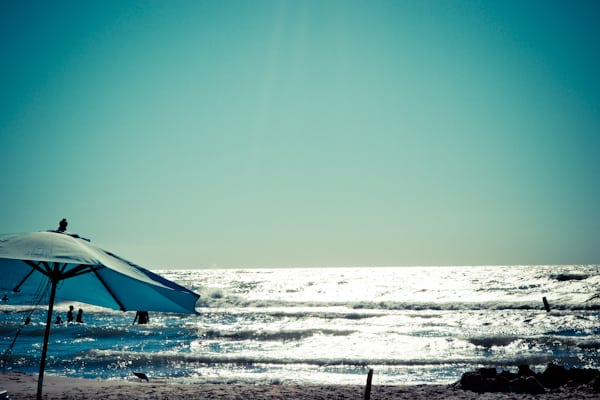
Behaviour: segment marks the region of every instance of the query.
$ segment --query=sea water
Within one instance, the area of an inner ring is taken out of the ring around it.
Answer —
[[[150,313],[150,324],[133,326],[134,312],[121,312],[78,303],[58,303],[54,311],[65,319],[69,304],[84,309],[84,324],[53,325],[49,342],[46,373],[76,377],[115,379],[134,379],[132,372],[144,372],[152,379],[196,383],[276,383],[363,384],[369,368],[374,370],[374,383],[395,385],[456,382],[463,372],[483,366],[513,369],[523,363],[541,371],[550,361],[570,367],[600,368],[600,298],[600,266],[400,267],[164,270],[156,272],[201,294],[196,315]],[[0,304],[0,370],[37,373],[45,324],[46,307],[34,308],[23,298],[10,294],[9,301]],[[32,323],[22,327],[23,320],[30,313]],[[544,310],[543,296],[547,299],[551,311]]]

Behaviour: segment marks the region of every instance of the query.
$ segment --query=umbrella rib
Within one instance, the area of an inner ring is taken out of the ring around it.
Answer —
[[[126,311],[125,307],[106,283],[102,277],[98,274],[97,269],[93,269],[92,271],[100,282],[118,305],[119,305],[121,311]]]
[[[37,264],[29,260],[24,260],[25,264],[26,263],[32,268],[30,272],[13,288],[13,292],[19,292],[21,287],[25,282],[33,273],[33,272],[37,270],[39,272],[45,275],[46,275],[45,271],[41,268],[39,267],[39,263]]]
[[[36,270],[41,273],[45,275],[47,275],[47,271],[40,267],[40,264],[44,263],[41,261],[37,263],[37,264],[32,261],[28,260],[22,260],[26,263],[34,270]]]
[[[84,264],[81,264],[71,269],[66,273],[63,275],[63,279],[66,279],[82,275],[90,272],[94,272],[100,269],[105,268],[104,266],[96,266]]]
[[[56,268],[60,270],[60,272],[61,276],[65,276],[63,274],[66,269],[68,265],[68,263],[63,263],[63,265],[59,268],[58,268]],[[60,263],[56,263],[58,267],[59,264],[60,266]]]

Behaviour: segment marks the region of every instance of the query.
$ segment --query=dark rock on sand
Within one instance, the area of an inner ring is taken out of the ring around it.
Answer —
[[[600,376],[598,376],[592,381],[592,385],[593,389],[597,392],[600,392]]]
[[[534,376],[536,375],[534,371],[532,371],[530,367],[527,365],[519,365],[518,368],[518,376],[528,377],[530,376]]]
[[[489,392],[510,392],[515,393],[538,394],[545,393],[547,389],[555,389],[562,386],[576,387],[586,385],[593,387],[595,391],[600,392],[600,371],[596,369],[580,369],[576,368],[570,369],[551,363],[547,367],[542,373],[536,373],[530,369],[528,365],[519,365],[517,374],[509,371],[503,371],[498,373],[495,368],[481,368],[476,371],[468,372],[463,374],[459,383],[462,389],[480,393]]]
[[[546,390],[542,384],[533,376],[523,377],[523,376],[517,378],[510,382],[510,391],[516,393],[537,394],[541,394],[546,392]]]
[[[541,382],[545,387],[552,388],[556,388],[566,384],[568,380],[567,375],[567,370],[562,366],[550,363],[547,367],[542,373],[538,375]]]

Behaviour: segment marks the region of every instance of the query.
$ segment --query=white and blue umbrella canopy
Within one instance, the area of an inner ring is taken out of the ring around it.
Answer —
[[[132,263],[116,255],[93,245],[87,240],[67,232],[48,231],[28,233],[19,235],[5,235],[0,237],[0,289],[34,295],[49,291],[48,310],[38,378],[37,399],[42,400],[42,390],[50,330],[52,323],[52,309],[56,300],[73,300],[124,311],[135,310],[182,313],[196,313],[195,305],[199,295],[146,269]]]
[[[53,280],[57,283],[56,300],[76,301],[124,311],[135,310],[181,313],[196,313],[195,308],[199,295],[188,289],[92,244],[77,235],[50,231],[0,236],[0,289],[25,294],[38,292],[40,285]]]

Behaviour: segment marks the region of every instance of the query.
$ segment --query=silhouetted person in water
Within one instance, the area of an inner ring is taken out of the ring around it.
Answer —
[[[71,304],[69,307],[69,311],[67,313],[67,323],[72,323],[74,320],[73,312],[74,308]]]
[[[57,316],[56,319],[55,323],[56,325],[60,325],[64,323],[63,322],[60,316]]]
[[[79,323],[84,323],[83,319],[82,318],[83,314],[83,310],[80,308],[76,317],[76,322]]]
[[[149,313],[146,311],[137,311],[133,323],[134,324],[135,324],[137,320],[138,324],[147,324],[149,321]]]
[[[59,232],[65,232],[67,228],[68,223],[66,219],[64,218],[59,222],[59,226],[57,230]]]

